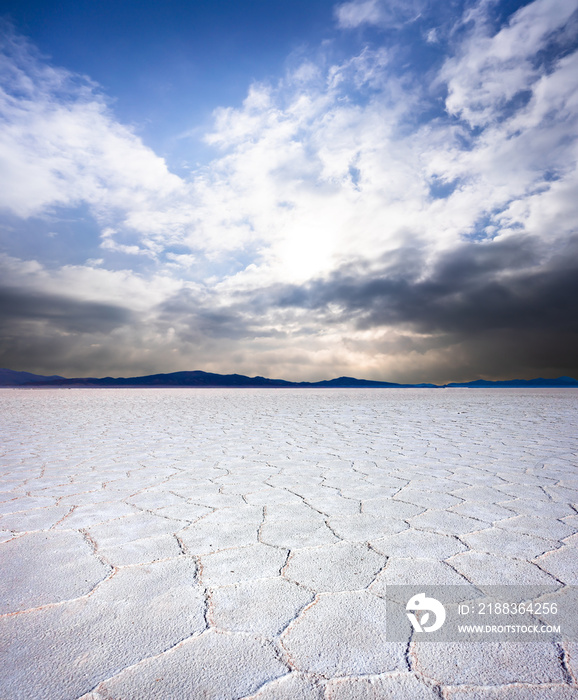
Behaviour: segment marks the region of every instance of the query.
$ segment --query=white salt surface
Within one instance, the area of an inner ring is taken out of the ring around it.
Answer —
[[[443,644],[393,643],[385,639],[385,586],[426,580],[439,583],[551,583],[559,586],[578,585],[578,392],[571,390],[205,390],[175,389],[38,390],[4,389],[0,391],[2,443],[0,466],[0,697],[12,700],[225,699],[298,700],[423,699],[484,700],[540,698],[560,700],[578,696],[578,645],[562,636],[556,642]]]

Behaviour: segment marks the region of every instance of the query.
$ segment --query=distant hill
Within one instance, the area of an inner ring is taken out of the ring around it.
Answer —
[[[38,375],[26,372],[16,371],[8,369],[0,369],[0,386],[17,386],[57,380],[65,380],[65,378],[57,375],[48,376]]]
[[[106,377],[102,378],[86,377],[80,378],[48,377],[22,372],[16,372],[9,370],[0,370],[0,385],[7,386],[24,386],[29,385],[40,386],[73,387],[169,387],[173,386],[194,387],[275,387],[292,386],[294,383],[281,380],[273,380],[261,377],[250,378],[239,374],[223,375],[198,371],[188,371],[123,378]],[[3,372],[9,373],[4,377]]]
[[[437,388],[437,386],[431,383],[415,384],[402,384],[369,380],[359,379],[348,377],[341,377],[334,379],[321,381],[313,383],[306,383],[304,382],[297,384],[297,386],[321,388],[401,388],[420,387]]]
[[[505,388],[510,387],[547,388],[578,387],[578,380],[568,377],[560,377],[556,379],[544,379],[496,381],[479,380],[463,383],[452,383],[441,387],[432,383],[410,384],[403,384],[343,377],[316,382],[292,382],[284,380],[264,378],[260,376],[252,377],[236,374],[224,375],[199,371],[188,371],[123,378],[106,377],[102,378],[67,378],[56,375],[46,376],[0,368],[0,387],[83,387],[87,388],[126,387],[216,387],[275,388],[451,388],[456,387],[479,388]]]
[[[264,378],[260,376],[252,377],[236,374],[224,375],[199,371],[185,371],[166,374],[158,374],[125,378],[93,378],[89,377],[81,378],[48,377],[9,370],[0,370],[0,386],[44,386],[67,387],[205,387],[288,388],[292,387],[311,388],[362,388],[366,387],[373,388],[424,386],[435,387],[433,384],[416,385],[400,384],[344,377],[318,382],[292,382],[284,380]]]
[[[464,383],[451,383],[445,386],[450,387],[488,388],[578,388],[578,380],[566,376],[562,376],[557,378],[538,378],[527,380],[520,379],[496,381],[480,380]]]

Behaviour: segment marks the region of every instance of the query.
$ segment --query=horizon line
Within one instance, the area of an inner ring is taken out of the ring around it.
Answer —
[[[578,384],[578,378],[567,375],[560,375],[556,377],[536,377],[526,378],[514,377],[506,379],[486,379],[481,377],[463,381],[452,381],[438,384],[434,382],[393,381],[378,379],[366,379],[343,375],[329,379],[313,380],[291,380],[267,377],[260,375],[249,376],[235,372],[225,374],[200,370],[179,370],[171,372],[155,372],[151,374],[141,374],[130,376],[79,376],[69,377],[54,374],[50,375],[38,374],[24,370],[14,370],[7,368],[0,368],[0,374],[20,375],[20,381],[6,385],[2,380],[9,377],[0,377],[0,386],[20,386],[49,385],[56,386],[71,382],[78,384],[82,382],[96,382],[100,384],[108,381],[116,383],[126,380],[132,385],[134,381],[183,375],[202,375],[224,379],[236,377],[243,382],[239,389],[249,381],[264,382],[263,389],[272,384],[271,388],[311,387],[323,388],[324,384],[339,388],[339,383],[345,384],[349,382],[369,388],[390,387],[442,388],[454,386],[484,384],[499,385],[518,383],[524,384],[538,382],[556,382],[564,384]],[[198,387],[211,385],[204,383]],[[214,386],[223,386],[221,383]]]

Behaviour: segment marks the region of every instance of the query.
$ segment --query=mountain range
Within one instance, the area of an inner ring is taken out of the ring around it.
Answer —
[[[456,382],[443,385],[436,385],[431,383],[405,384],[343,377],[315,382],[295,382],[258,376],[252,377],[236,374],[225,375],[200,371],[184,371],[165,374],[156,374],[137,377],[119,378],[108,377],[102,378],[67,378],[57,375],[47,376],[7,369],[0,369],[0,387],[64,387],[92,388],[121,387],[226,387],[265,388],[447,388],[458,387],[483,388],[578,388],[578,380],[564,376],[556,378],[537,378],[528,380],[518,379],[497,381],[481,380],[460,383]]]

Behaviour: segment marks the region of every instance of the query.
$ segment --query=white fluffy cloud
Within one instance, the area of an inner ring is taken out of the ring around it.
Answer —
[[[142,143],[132,130],[116,121],[99,91],[88,79],[48,65],[20,38],[9,34],[3,38],[0,56],[0,113],[2,117],[0,136],[0,170],[2,181],[0,192],[0,208],[22,218],[46,214],[56,206],[74,206],[84,202],[89,205],[95,217],[106,225],[116,220],[122,226],[139,230],[146,246],[148,233],[158,233],[159,227],[154,225],[155,220],[167,218],[167,211],[182,199],[186,188],[181,179],[170,173],[164,161]]]
[[[395,26],[414,19],[419,16],[428,0],[354,0],[337,6],[336,13],[339,24],[342,28],[350,29],[364,25]]]
[[[448,59],[439,77],[448,84],[448,95],[446,106],[450,114],[458,116],[472,126],[485,126],[501,119],[515,97],[529,96],[538,82],[547,78],[544,68],[540,63],[539,55],[553,43],[574,40],[575,36],[564,36],[564,31],[570,18],[578,9],[578,0],[536,0],[518,11],[507,25],[495,33],[484,14],[476,13],[474,29],[459,48],[455,57]]]
[[[289,75],[277,89],[255,86],[241,109],[220,111],[210,140],[227,151],[212,167],[227,175],[218,182],[229,211],[235,212],[228,224],[229,233],[237,224],[241,240],[243,227],[261,244],[260,277],[254,267],[236,277],[237,283],[249,275],[252,284],[271,278],[299,282],[327,274],[353,258],[376,260],[406,245],[419,246],[435,257],[470,237],[488,241],[522,231],[562,241],[575,227],[576,135],[578,131],[577,86],[578,53],[570,53],[546,65],[539,64],[539,53],[559,38],[576,3],[570,1],[563,10],[548,13],[548,0],[540,0],[515,14],[508,25],[493,36],[481,36],[488,26],[478,21],[440,71],[438,81],[447,85],[447,118],[439,117],[412,128],[407,127],[425,94],[413,83],[408,91],[390,68],[382,53],[368,52],[354,62],[332,67],[321,80],[317,73],[310,82],[293,81]],[[445,185],[453,193],[437,198],[434,191]],[[365,98],[362,103],[351,98],[352,88]],[[524,97],[517,103],[511,102],[519,93]]]
[[[432,250],[445,249],[474,231],[485,216],[489,227],[536,226],[550,200],[560,204],[564,182],[575,172],[575,152],[568,145],[576,132],[576,54],[567,55],[546,69],[535,58],[565,26],[578,1],[537,0],[516,13],[507,26],[492,35],[480,10],[473,28],[442,67],[437,80],[447,85],[446,111],[458,121],[439,118],[408,129],[427,95],[414,80],[409,83],[391,64],[387,51],[366,49],[343,64],[322,67],[306,62],[275,85],[253,85],[242,107],[217,109],[213,131],[205,139],[222,153],[187,180],[170,173],[165,161],[144,145],[131,129],[118,123],[92,83],[39,60],[22,41],[12,38],[3,59],[4,89],[0,95],[4,126],[0,139],[2,178],[0,205],[22,217],[42,214],[57,206],[87,203],[101,226],[103,251],[159,256],[174,244],[217,261],[224,255],[243,255],[249,269],[234,279],[241,285],[276,280],[301,282],[326,274],[353,257],[375,259],[404,245],[407,237]],[[430,187],[454,182],[454,194],[441,199],[432,197]],[[377,8],[395,10],[396,3],[372,3]]]

